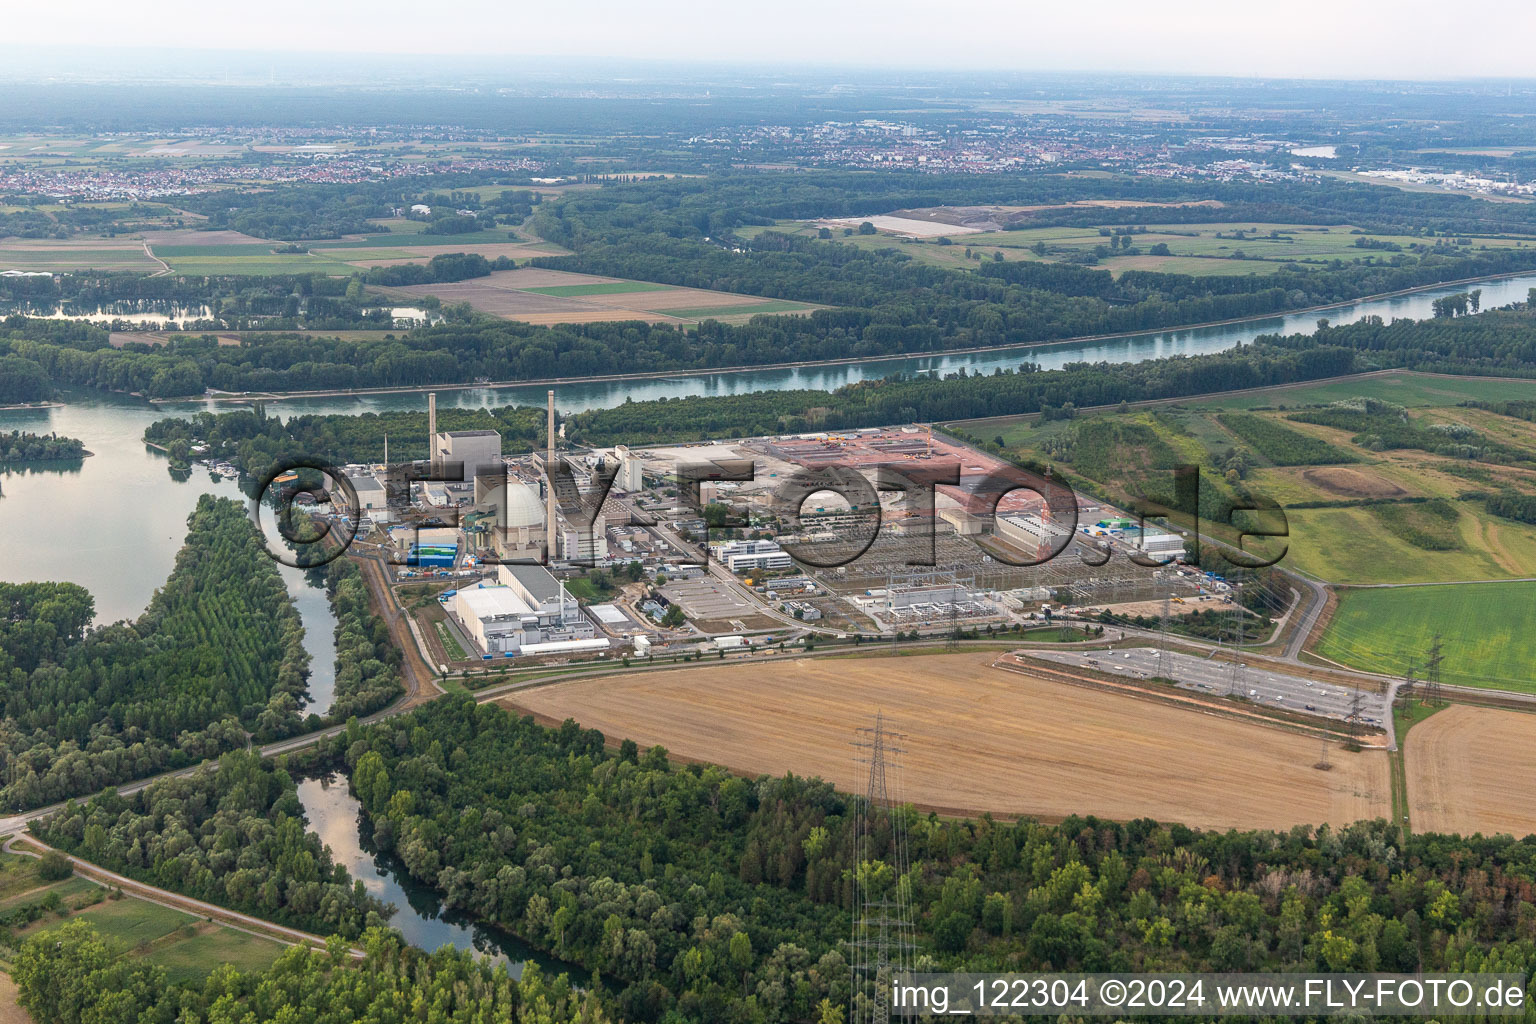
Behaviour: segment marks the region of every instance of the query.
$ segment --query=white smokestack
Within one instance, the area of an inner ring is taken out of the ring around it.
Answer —
[[[553,483],[553,470],[555,454],[555,392],[550,388],[547,393],[547,431],[546,476],[547,505],[546,512],[546,556],[551,562],[557,557],[556,548],[556,507]]]
[[[436,442],[437,430],[436,399],[435,393],[429,393],[428,397],[429,427],[429,464],[435,468],[438,464],[437,440]]]

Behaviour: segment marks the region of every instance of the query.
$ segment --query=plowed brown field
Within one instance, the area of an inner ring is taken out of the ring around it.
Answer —
[[[1536,714],[1457,705],[1444,709],[1412,728],[1404,747],[1411,822],[1415,832],[1508,833],[1521,838],[1536,831]]]
[[[863,788],[850,745],[858,728],[870,725],[877,710],[901,734],[900,797],[919,806],[957,813],[1023,814],[1057,818],[1076,813],[1124,819],[1146,816],[1202,827],[1285,828],[1295,824],[1343,823],[1390,814],[1388,762],[1380,753],[1334,753],[1332,771],[1318,771],[1319,741],[1281,729],[996,669],[993,654],[819,659],[733,664],[576,681],[524,691],[502,700],[510,708],[600,729],[611,739],[631,738],[643,745],[660,744],[681,757],[718,763],[744,773],[815,775],[855,790]]]

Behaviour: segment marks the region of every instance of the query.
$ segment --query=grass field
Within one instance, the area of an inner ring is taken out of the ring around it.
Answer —
[[[1404,673],[1411,657],[1421,665],[1436,633],[1443,637],[1442,681],[1450,683],[1536,692],[1536,635],[1530,628],[1536,583],[1505,582],[1497,583],[1363,589],[1342,591],[1339,606],[1316,648],[1318,654],[1352,667],[1394,674]]]
[[[143,957],[166,967],[172,981],[198,982],[220,964],[229,963],[241,968],[265,968],[280,955],[284,947],[275,941],[202,920],[189,914],[130,896],[100,899],[104,892],[97,884],[79,875],[50,884],[39,877],[37,858],[0,853],[0,911],[40,902],[55,893],[62,902],[63,914],[50,912],[18,931],[13,938],[18,943],[35,934],[45,933],[75,919],[88,921],[118,955]]]
[[[267,275],[317,273],[332,275],[350,274],[354,269],[341,261],[311,253],[277,254],[262,246],[258,251],[247,254],[218,256],[196,255],[164,258],[175,273],[190,275]]]
[[[135,242],[110,242],[99,239],[84,239],[73,241],[38,242],[7,239],[0,242],[0,270],[40,271],[63,272],[92,269],[155,272],[163,268],[146,254],[141,243]]]
[[[1498,401],[1536,398],[1536,381],[1491,378],[1442,376],[1407,371],[1385,373],[1262,390],[1240,395],[1221,395],[1186,400],[1181,403],[1188,406],[1236,409],[1322,404],[1359,397],[1376,398],[1408,407],[1450,406],[1469,400]]]
[[[1416,832],[1505,833],[1521,838],[1536,831],[1536,787],[1530,784],[1536,776],[1536,714],[1459,705],[1446,708],[1414,726],[1404,750],[1412,827]]]
[[[172,941],[156,943],[144,958],[165,968],[169,983],[199,982],[218,966],[228,964],[241,971],[260,971],[270,967],[284,949],[280,944],[202,920],[174,937]]]
[[[452,631],[443,621],[436,621],[434,625],[440,641],[450,660],[457,661],[467,660],[468,656]]]
[[[880,218],[871,220],[882,230],[872,235],[843,235],[841,224],[832,225],[832,241],[865,249],[893,249],[922,262],[971,270],[980,264],[964,257],[966,247],[981,253],[985,261],[1000,253],[1004,260],[1042,260],[1054,262],[1078,259],[1087,252],[1098,255],[1096,266],[1116,274],[1134,270],[1207,276],[1266,274],[1300,264],[1324,264],[1336,260],[1390,256],[1391,250],[1356,246],[1356,242],[1366,238],[1407,251],[1425,242],[1416,236],[1369,233],[1349,225],[1326,226],[1260,222],[1149,224],[1146,232],[1129,236],[1136,253],[1121,255],[1098,226],[1027,227],[977,231],[961,228],[958,210],[942,208],[935,211],[901,211],[888,232]],[[770,229],[802,237],[819,237],[820,222],[787,220],[772,226],[743,227],[736,232],[747,239]],[[945,224],[955,225],[951,233],[911,239],[896,229],[925,214],[937,216],[922,231],[941,232]],[[1471,250],[1516,246],[1518,239],[1482,235],[1467,240]],[[1153,246],[1167,246],[1167,254],[1152,254]],[[984,218],[980,208],[970,208]]]
[[[1391,801],[1386,757],[1340,753],[1331,772],[1316,771],[1317,740],[1290,731],[992,668],[990,654],[947,654],[734,664],[704,669],[615,676],[546,686],[504,698],[505,705],[559,720],[569,717],[610,737],[663,745],[676,756],[719,763],[748,774],[793,772],[823,777],[851,790],[863,786],[849,744],[881,709],[889,726],[901,734],[901,798],[921,806],[953,812],[1042,815],[1096,814],[1121,820],[1144,816],[1213,828],[1286,828],[1296,823],[1346,822],[1388,814]]]
[[[382,289],[386,294],[411,302],[431,294],[444,302],[467,302],[484,312],[510,319],[541,324],[636,320],[671,323],[690,323],[705,319],[740,322],[754,315],[805,313],[816,307],[807,304],[708,290],[526,267],[455,283],[407,286]]]

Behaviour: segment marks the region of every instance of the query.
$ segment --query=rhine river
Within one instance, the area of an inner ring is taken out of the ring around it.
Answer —
[[[247,501],[233,480],[213,481],[206,470],[195,467],[187,481],[171,479],[164,457],[142,442],[143,430],[156,419],[202,410],[230,410],[238,405],[201,401],[156,405],[134,398],[75,391],[59,407],[0,411],[0,431],[54,432],[81,439],[92,455],[73,467],[0,472],[0,581],[61,580],[81,584],[94,594],[98,623],[137,618],[169,573],[185,533],[185,521],[203,492]],[[929,371],[983,373],[1035,363],[1048,370],[1074,362],[1133,362],[1173,355],[1213,353],[1247,343],[1263,333],[1314,333],[1319,317],[1338,325],[1367,317],[1428,319],[1434,298],[1480,286],[1483,309],[1525,300],[1536,273],[1356,302],[1322,310],[1209,327],[1151,332],[1112,339],[832,365],[669,376],[642,380],[568,382],[555,386],[559,409],[572,412],[658,398],[739,394],[765,390],[832,389],[861,380]],[[369,849],[355,802],[341,782],[302,782],[299,793],[311,823],[340,861],[373,892],[398,906],[392,922],[412,942],[430,949],[444,943],[502,956],[516,967],[533,952],[512,937],[440,913],[432,893],[410,883],[396,865]],[[307,711],[326,712],[334,683],[334,618],[317,576],[279,566],[303,617],[312,663]],[[267,400],[273,414],[346,413],[425,408],[425,399],[416,393]],[[438,402],[446,408],[545,402],[545,385],[438,391]]]

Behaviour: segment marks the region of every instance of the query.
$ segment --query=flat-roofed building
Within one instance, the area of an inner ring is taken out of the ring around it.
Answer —
[[[503,565],[498,567],[499,584],[462,589],[455,595],[450,608],[453,616],[483,655],[508,655],[522,653],[524,647],[593,639],[596,629],[563,585],[541,565]],[[554,653],[553,648],[541,648],[543,653]]]

